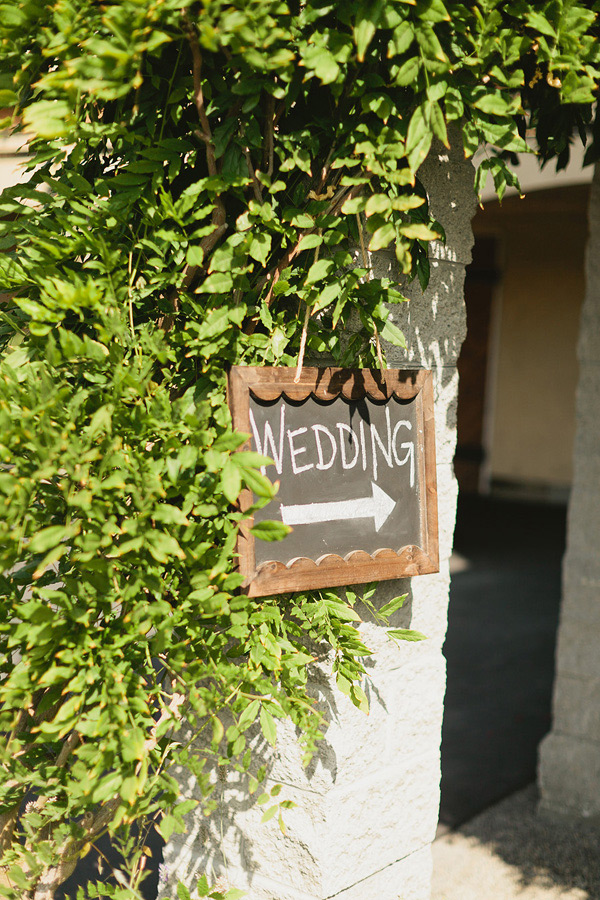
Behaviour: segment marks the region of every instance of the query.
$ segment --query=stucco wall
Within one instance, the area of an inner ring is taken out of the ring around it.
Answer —
[[[578,186],[528,195],[522,200],[513,197],[502,204],[489,203],[474,221],[475,234],[494,235],[498,241],[499,284],[495,295],[500,314],[494,317],[498,333],[492,336],[495,349],[493,388],[488,397],[492,422],[489,468],[491,478],[566,488],[572,480],[572,456],[575,427],[574,401],[578,370],[576,352],[580,312],[584,294],[584,250],[587,234],[586,218],[588,186]]]
[[[248,802],[244,780],[234,773],[223,773],[218,789],[220,807],[210,818],[190,814],[188,835],[174,835],[165,850],[166,894],[173,893],[177,876],[193,885],[195,876],[207,871],[226,878],[229,884],[248,889],[251,900],[429,900],[431,866],[430,845],[435,835],[439,808],[440,741],[446,666],[441,652],[446,628],[449,577],[448,566],[455,518],[456,492],[452,461],[455,443],[456,361],[464,335],[465,323],[462,296],[465,264],[470,260],[473,170],[460,149],[433,153],[423,170],[433,212],[446,228],[447,244],[432,246],[432,280],[424,297],[415,284],[408,289],[412,301],[391,311],[395,321],[405,330],[409,352],[389,349],[389,366],[424,366],[434,370],[441,561],[440,574],[384,584],[377,594],[381,604],[400,593],[409,592],[409,601],[394,618],[393,626],[416,628],[429,636],[426,642],[397,644],[386,638],[385,630],[365,617],[362,632],[366,644],[375,651],[365,688],[372,708],[367,718],[336,690],[325,665],[312,683],[330,722],[323,744],[307,771],[302,768],[296,737],[288,726],[280,727],[276,751],[268,756],[269,784],[284,784],[282,795],[298,804],[286,815],[287,833],[282,835],[275,820],[261,826],[261,811]],[[381,253],[373,261],[376,271],[398,278],[394,255]],[[177,772],[183,795],[195,794],[195,780],[186,770]]]

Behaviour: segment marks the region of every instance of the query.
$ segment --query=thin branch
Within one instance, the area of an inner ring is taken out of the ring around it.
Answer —
[[[310,308],[307,303],[301,337],[296,373],[294,379],[294,383],[299,383],[302,371],[307,336],[308,324],[310,316]]]
[[[371,274],[371,270],[368,259],[364,239],[362,224],[360,215],[357,211],[356,215],[359,237],[364,267],[368,272],[368,278]],[[385,370],[379,333],[376,324],[373,323],[375,342],[377,355],[382,373]]]
[[[271,301],[274,288],[280,277],[283,271],[295,258],[300,252],[300,245],[303,237],[307,235],[315,233],[319,230],[319,226],[315,226],[302,232],[298,241],[294,246],[288,249],[274,270],[264,279],[261,289],[269,279],[271,283],[265,299],[265,303],[268,307]],[[355,185],[349,188],[345,187],[337,192],[328,208],[323,213],[323,215],[335,215],[340,211],[341,207],[346,200],[358,195],[364,186],[360,185]]]
[[[203,132],[197,132],[205,144],[207,167],[210,175],[217,175],[217,168],[215,150],[211,128],[206,111],[202,85],[202,58],[196,30],[186,10],[184,16],[186,36],[189,44],[192,56],[192,65],[194,88],[194,100]]]
[[[263,158],[262,167],[269,177],[272,175],[274,164],[274,98],[270,93],[267,97],[266,122],[266,128],[264,136],[263,149]]]
[[[262,193],[262,189],[257,177],[252,161],[250,151],[247,145],[242,148],[246,161],[249,174],[252,180],[252,184],[255,198],[257,202],[262,204],[263,200]]]

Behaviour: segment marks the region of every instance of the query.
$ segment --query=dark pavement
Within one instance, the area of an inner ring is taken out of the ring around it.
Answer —
[[[453,827],[462,824],[493,803],[535,780],[538,743],[550,728],[554,655],[560,598],[560,566],[564,551],[566,510],[562,507],[483,498],[463,494],[459,501],[447,637],[444,650],[448,666],[447,690],[442,738],[441,825]]]

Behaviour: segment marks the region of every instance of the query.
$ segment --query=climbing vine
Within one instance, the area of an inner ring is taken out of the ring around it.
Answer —
[[[595,158],[593,107],[600,69],[596,3],[480,0],[471,4],[439,0],[119,0],[22,0],[0,3],[0,105],[8,111],[1,124],[29,139],[26,179],[0,196],[0,588],[0,764],[0,894],[11,899],[49,900],[103,832],[124,843],[128,866],[112,883],[88,887],[91,896],[139,899],[145,871],[144,834],[155,825],[167,839],[186,813],[170,771],[176,762],[191,767],[210,805],[212,765],[234,762],[247,769],[253,765],[246,734],[254,723],[274,745],[279,718],[292,718],[310,755],[325,726],[306,687],[314,661],[331,656],[339,687],[363,710],[368,702],[360,686],[367,649],[360,639],[354,593],[320,592],[247,600],[235,567],[235,541],[242,514],[235,504],[242,487],[252,488],[258,508],[276,493],[256,453],[236,452],[245,438],[232,431],[226,400],[226,370],[231,365],[297,365],[305,354],[341,366],[379,367],[387,344],[405,346],[389,310],[404,301],[401,286],[369,272],[369,253],[393,247],[402,278],[428,283],[428,242],[444,238],[442,226],[432,219],[418,170],[433,146],[461,140],[467,157],[477,154],[476,191],[490,174],[499,197],[515,181],[510,155],[532,149],[564,166],[574,132],[589,141],[588,162]],[[285,529],[272,524],[256,534],[276,540]],[[377,613],[386,617],[402,603],[400,597]]]

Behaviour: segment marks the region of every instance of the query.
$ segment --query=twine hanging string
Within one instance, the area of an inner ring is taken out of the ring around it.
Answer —
[[[302,331],[296,373],[294,379],[294,383],[299,383],[301,376],[305,351],[307,336],[308,325],[310,316],[310,308],[307,303],[306,307]],[[313,264],[317,262],[319,255],[320,245],[316,246],[314,255]],[[321,235],[321,229],[319,229],[316,234]]]
[[[369,266],[364,240],[362,225],[359,212],[356,213],[356,214],[360,244],[361,248],[364,268],[368,270],[367,278],[371,279],[371,270]],[[385,371],[385,367],[383,359],[379,335],[377,327],[373,322],[376,351],[382,373]]]

